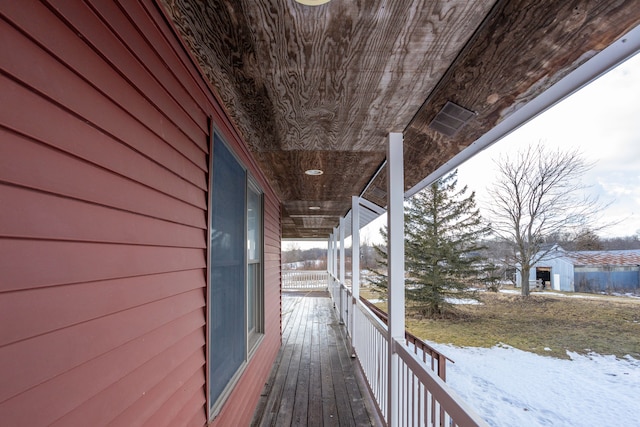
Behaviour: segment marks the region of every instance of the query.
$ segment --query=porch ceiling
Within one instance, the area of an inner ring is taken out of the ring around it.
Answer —
[[[380,168],[385,158],[385,136],[390,132],[403,132],[405,141],[405,186],[408,190],[508,116],[632,28],[640,23],[640,2],[613,0],[522,0],[518,1],[466,0],[334,0],[322,6],[308,7],[291,0],[160,0],[244,138],[282,201],[283,238],[314,238],[327,236],[351,207],[351,195],[363,195],[383,207],[386,203],[386,170]],[[453,138],[429,129],[429,124],[448,100],[477,113]],[[306,169],[322,169],[323,176],[304,175]]]

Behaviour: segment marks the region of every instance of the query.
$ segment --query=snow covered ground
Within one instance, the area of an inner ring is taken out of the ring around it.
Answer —
[[[629,357],[622,359],[594,354],[587,356],[570,353],[571,361],[541,356],[504,345],[491,348],[464,348],[428,342],[456,362],[447,366],[447,383],[492,426],[519,427],[550,426],[568,427],[617,426],[640,426],[640,361]]]

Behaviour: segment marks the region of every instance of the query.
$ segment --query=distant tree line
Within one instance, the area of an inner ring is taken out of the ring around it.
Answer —
[[[291,247],[291,249],[286,251],[282,251],[282,263],[285,264],[300,262],[322,260],[326,260],[327,254],[327,250],[322,248],[314,248],[303,250],[300,249],[298,245],[294,243]]]
[[[640,249],[640,235],[637,231],[634,235],[618,237],[601,237],[591,230],[586,230],[574,237],[569,234],[559,234],[550,236],[546,239],[548,243],[556,243],[564,249],[571,251],[587,251],[610,250],[623,250]]]
[[[285,265],[295,263],[303,263],[302,269],[312,270],[327,269],[327,248],[314,248],[302,250],[294,243],[289,250],[283,250],[281,254],[282,256],[282,264]],[[360,246],[360,268],[366,270],[374,268],[378,265],[378,261],[375,249],[366,239]],[[345,249],[345,268],[348,272],[351,268],[352,250],[350,246]]]

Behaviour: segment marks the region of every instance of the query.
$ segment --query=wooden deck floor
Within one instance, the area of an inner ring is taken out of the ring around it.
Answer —
[[[351,358],[344,335],[344,326],[339,325],[328,292],[283,292],[283,344],[254,417],[253,426],[374,426],[381,424],[367,388],[362,379],[356,360]]]

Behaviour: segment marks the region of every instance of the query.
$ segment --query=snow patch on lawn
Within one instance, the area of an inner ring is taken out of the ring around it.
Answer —
[[[458,305],[482,305],[482,303],[476,300],[472,299],[468,299],[452,298],[448,297],[444,300],[451,304]],[[381,299],[369,299],[369,302],[375,304],[385,302],[385,300]]]
[[[463,348],[429,342],[428,343],[456,362],[447,365],[447,383],[493,427],[524,426],[556,426],[561,427],[618,425],[623,426],[639,426],[640,402],[640,361],[628,356],[623,359],[595,354],[583,355],[567,352],[571,360],[565,360],[541,356],[516,349],[506,345],[501,345],[491,348]]]
[[[502,289],[498,291],[501,293],[508,294],[521,294],[521,292],[520,290],[506,289]]]
[[[472,299],[456,298],[451,297],[447,297],[446,296],[445,301],[451,304],[458,305],[482,305],[482,303],[476,300]]]

